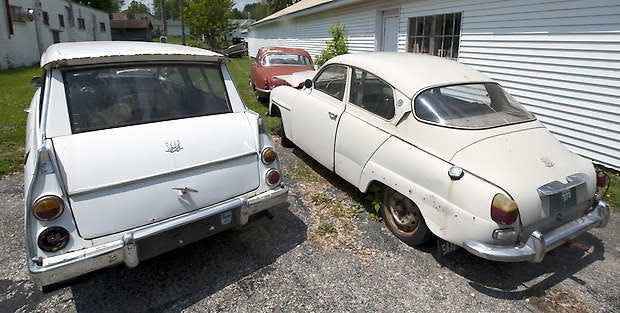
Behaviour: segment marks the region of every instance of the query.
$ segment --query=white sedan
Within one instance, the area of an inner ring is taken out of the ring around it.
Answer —
[[[362,53],[338,56],[332,59],[301,89],[278,87],[271,93],[270,110],[278,109],[282,118],[284,143],[292,142],[316,160],[364,192],[377,185],[383,190],[381,213],[386,224],[393,234],[406,243],[416,245],[426,242],[432,234],[484,258],[501,261],[525,261],[540,262],[548,251],[594,227],[604,227],[609,219],[609,208],[597,193],[597,178],[592,162],[567,150],[553,135],[498,84],[486,76],[462,64],[437,57],[399,53]]]
[[[29,271],[38,285],[47,286],[101,268],[119,263],[134,267],[141,261],[224,230],[247,223],[250,216],[274,206],[286,203],[288,190],[281,181],[280,164],[271,139],[262,126],[259,116],[245,107],[234,85],[222,55],[207,50],[156,43],[101,42],[58,43],[49,47],[41,58],[43,76],[32,81],[39,86],[32,100],[28,114],[25,166],[25,226]]]

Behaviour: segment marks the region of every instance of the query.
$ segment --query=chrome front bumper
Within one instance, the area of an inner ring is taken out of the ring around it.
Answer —
[[[601,228],[606,226],[610,217],[610,210],[608,204],[600,200],[594,210],[580,218],[567,223],[545,234],[537,230],[532,232],[524,245],[518,246],[495,245],[473,241],[466,241],[463,246],[468,252],[483,258],[496,261],[513,262],[520,262],[524,261],[535,262],[541,262],[547,252],[580,235],[595,227]]]
[[[157,240],[157,236],[171,230],[180,230],[198,222],[215,217],[226,212],[234,212],[231,222],[225,226],[210,233],[208,229],[203,237],[191,238],[195,241],[205,238],[222,230],[247,223],[249,216],[272,207],[287,203],[288,188],[283,185],[252,197],[246,198],[241,197],[232,199],[216,205],[204,208],[154,224],[126,232],[121,239],[88,248],[59,255],[41,260],[41,265],[36,264],[32,259],[28,259],[28,267],[34,282],[40,286],[45,286],[60,282],[103,268],[124,262],[128,267],[136,267],[140,261],[138,250],[141,241],[146,239]],[[181,244],[183,245],[190,243],[186,241]],[[160,252],[164,253],[168,250]]]

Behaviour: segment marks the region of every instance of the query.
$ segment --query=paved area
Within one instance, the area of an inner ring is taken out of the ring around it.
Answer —
[[[353,187],[315,163],[299,150],[279,148],[290,189],[289,207],[272,211],[273,219],[263,218],[240,230],[226,232],[147,261],[132,269],[121,266],[106,269],[87,275],[56,291],[44,294],[35,289],[27,274],[23,241],[23,223],[22,174],[10,175],[0,180],[0,312],[189,312],[222,311],[245,312],[302,311],[311,312],[374,311],[403,312],[620,312],[620,217],[614,213],[607,228],[595,230],[549,253],[542,264],[517,263],[510,264],[485,261],[460,250],[448,256],[438,256],[434,243],[417,249],[401,244],[370,212],[370,206]]]

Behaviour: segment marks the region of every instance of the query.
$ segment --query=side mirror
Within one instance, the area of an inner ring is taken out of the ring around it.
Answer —
[[[33,87],[38,88],[42,86],[42,78],[38,76],[34,77],[30,80],[30,85]]]
[[[310,79],[306,79],[304,82],[304,87],[309,89],[310,88],[314,87],[313,86],[313,81]]]

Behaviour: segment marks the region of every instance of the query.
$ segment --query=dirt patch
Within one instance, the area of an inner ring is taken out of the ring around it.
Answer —
[[[295,165],[286,168],[292,177],[300,181],[300,198],[304,205],[309,206],[311,221],[308,228],[308,238],[328,250],[342,249],[355,255],[365,264],[370,264],[372,257],[377,251],[362,244],[359,239],[360,232],[355,221],[365,211],[363,206],[346,195],[329,190],[330,183],[302,161],[298,161]]]
[[[543,296],[530,298],[529,301],[531,304],[542,312],[558,312],[567,313],[588,312],[592,312],[580,301],[579,301],[573,293],[567,290],[560,288],[550,288]]]

